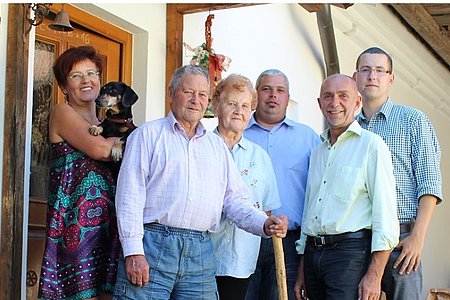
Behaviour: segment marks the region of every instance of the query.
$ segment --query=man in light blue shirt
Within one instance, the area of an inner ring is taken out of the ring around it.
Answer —
[[[358,94],[355,81],[350,77],[339,73],[330,76],[323,82],[318,100],[320,108],[330,127],[321,135],[322,142],[312,153],[307,185],[305,205],[302,224],[302,237],[297,243],[298,254],[304,254],[300,261],[298,276],[295,288],[298,299],[323,300],[379,299],[381,292],[381,278],[391,250],[398,243],[399,227],[396,212],[395,182],[391,157],[387,146],[379,136],[360,127],[354,116],[361,103],[361,98]]]
[[[281,207],[271,212],[275,214],[283,214],[288,216],[289,222],[287,235],[283,240],[287,280],[288,293],[289,299],[296,299],[293,290],[298,268],[298,255],[295,250],[295,241],[299,238],[301,226],[307,175],[311,150],[320,143],[320,139],[313,129],[305,125],[294,122],[286,117],[286,112],[289,100],[289,81],[285,74],[279,70],[271,69],[261,73],[256,82],[256,87],[258,95],[258,105],[245,132],[245,137],[262,147],[269,155],[275,172],[281,203]],[[257,266],[249,286],[246,299],[250,300],[261,299],[278,299],[278,295],[276,281],[275,264],[272,241],[262,240]]]

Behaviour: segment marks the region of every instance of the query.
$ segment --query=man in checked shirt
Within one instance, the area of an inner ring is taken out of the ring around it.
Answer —
[[[400,300],[405,299],[409,300],[420,299],[422,291],[422,269],[420,260],[426,234],[435,206],[442,201],[442,179],[440,169],[440,160],[441,156],[440,147],[434,130],[430,121],[424,113],[414,108],[394,103],[388,94],[389,87],[394,83],[393,62],[388,53],[378,47],[372,47],[362,52],[357,59],[355,77],[363,102],[363,110],[356,118],[362,127],[376,133],[381,136],[388,146],[392,155],[396,185],[398,218],[400,223],[400,242],[391,254],[385,270],[382,282],[382,289],[386,294],[388,299]]]
[[[117,279],[113,299],[217,299],[216,272],[214,252],[209,233],[217,229],[222,213],[239,227],[254,234],[267,237],[273,234],[283,238],[287,231],[287,217],[281,215],[268,217],[248,200],[249,195],[227,146],[219,136],[206,130],[200,121],[204,115],[208,102],[209,90],[209,75],[203,67],[188,65],[177,69],[171,79],[169,90],[171,112],[164,118],[148,122],[137,129],[129,136],[117,183],[116,204],[119,235],[124,253],[119,262]]]

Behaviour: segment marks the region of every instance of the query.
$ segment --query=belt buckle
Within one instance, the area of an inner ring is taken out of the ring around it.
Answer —
[[[319,236],[315,238],[314,239],[314,243],[315,247],[319,248],[324,246],[326,245],[326,241],[324,236]],[[320,238],[320,242],[318,245],[318,241]]]

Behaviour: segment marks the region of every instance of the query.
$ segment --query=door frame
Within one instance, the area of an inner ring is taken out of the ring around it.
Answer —
[[[12,3],[8,5],[6,70],[5,79],[5,109],[4,126],[3,168],[0,239],[1,243],[0,252],[0,299],[17,299],[18,295],[22,295],[22,289],[25,285],[23,271],[26,272],[27,227],[23,225],[28,215],[28,211],[24,211],[29,200],[28,190],[29,172],[29,147],[31,128],[27,116],[32,113],[27,109],[33,101],[29,96],[28,88],[33,85],[28,80],[33,80],[28,71],[29,58],[30,34],[35,31],[25,34],[30,26],[27,19],[28,4]],[[121,70],[119,75],[121,79],[131,85],[132,71],[132,34],[125,31],[116,26],[72,5],[65,4],[64,8],[70,16],[70,20],[84,26],[121,44]],[[57,13],[63,6],[59,3],[55,3],[50,7],[50,11]]]

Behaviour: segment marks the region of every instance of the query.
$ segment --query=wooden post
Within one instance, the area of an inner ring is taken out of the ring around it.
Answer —
[[[287,300],[288,298],[287,286],[286,279],[286,275],[284,255],[282,239],[273,235],[272,238],[274,250],[275,261],[276,273],[278,292],[278,300]]]

